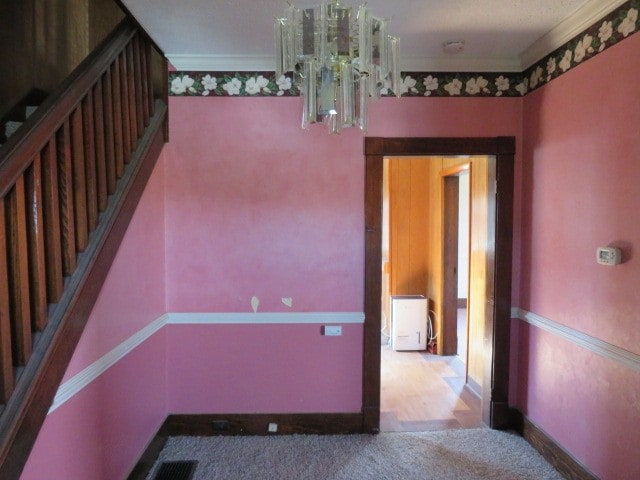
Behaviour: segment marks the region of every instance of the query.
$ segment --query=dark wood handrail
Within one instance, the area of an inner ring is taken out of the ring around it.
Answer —
[[[79,65],[49,96],[29,118],[22,127],[23,135],[10,137],[0,152],[0,197],[4,197],[13,186],[19,176],[27,169],[29,160],[41,150],[50,138],[51,133],[57,130],[95,83],[96,79],[100,77],[115,60],[136,33],[136,27],[132,21],[125,17],[111,34],[90,54]]]

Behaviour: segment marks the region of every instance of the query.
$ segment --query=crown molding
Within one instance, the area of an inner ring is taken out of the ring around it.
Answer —
[[[590,0],[577,10],[569,17],[563,21],[539,39],[524,51],[520,56],[520,67],[519,71],[523,71],[544,57],[571,40],[592,25],[628,1],[626,0]]]
[[[442,58],[402,57],[401,62],[401,69],[404,73],[408,71],[415,72],[515,72],[520,73],[522,70],[519,58],[501,59],[453,57]],[[274,71],[275,57],[266,55],[260,56],[205,55],[166,54],[167,59],[178,71]]]
[[[400,63],[402,72],[491,72],[522,73],[521,64],[519,58],[473,58],[461,56],[449,56],[442,58],[402,57]]]
[[[274,56],[268,55],[200,55],[178,54],[166,54],[167,59],[177,70],[184,71],[227,71],[231,72],[242,71],[274,71],[276,62]]]

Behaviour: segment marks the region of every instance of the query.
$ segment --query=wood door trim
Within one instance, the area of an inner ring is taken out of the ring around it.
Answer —
[[[440,175],[443,177],[457,176],[462,173],[466,172],[470,172],[471,162],[451,167],[445,169],[441,171]]]
[[[496,156],[496,235],[493,315],[488,319],[485,331],[485,370],[482,383],[487,386],[487,398],[483,398],[482,411],[483,419],[491,428],[507,428],[511,426],[508,405],[509,377],[509,358],[511,294],[513,219],[513,188],[515,137],[455,138],[402,138],[364,137],[365,168],[365,240],[364,311],[365,315],[363,357],[363,400],[362,410],[364,431],[374,433],[379,431],[380,409],[380,367],[381,285],[382,177],[384,156],[486,155]]]
[[[441,329],[442,345],[438,345],[438,353],[445,355],[456,355],[458,350],[457,327],[457,302],[458,298],[457,285],[458,243],[458,235],[459,207],[458,203],[459,191],[459,179],[455,174],[441,175],[442,189],[442,282],[442,312]]]

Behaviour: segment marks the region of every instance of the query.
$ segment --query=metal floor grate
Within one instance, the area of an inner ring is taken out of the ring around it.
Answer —
[[[195,472],[197,464],[197,461],[173,461],[169,462],[163,462],[160,466],[153,480],[191,480]]]

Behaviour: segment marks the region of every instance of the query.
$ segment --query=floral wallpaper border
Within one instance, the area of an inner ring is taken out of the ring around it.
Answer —
[[[523,96],[547,83],[633,34],[638,32],[638,12],[640,8],[640,0],[630,0],[553,52],[521,73],[467,72],[402,72],[401,95],[407,97],[514,97]],[[300,92],[289,74],[275,79],[275,72],[211,72],[178,71],[169,73],[169,96],[201,96],[205,97],[228,96],[248,97],[255,96],[299,96]],[[381,93],[385,96],[394,95],[387,84]]]

